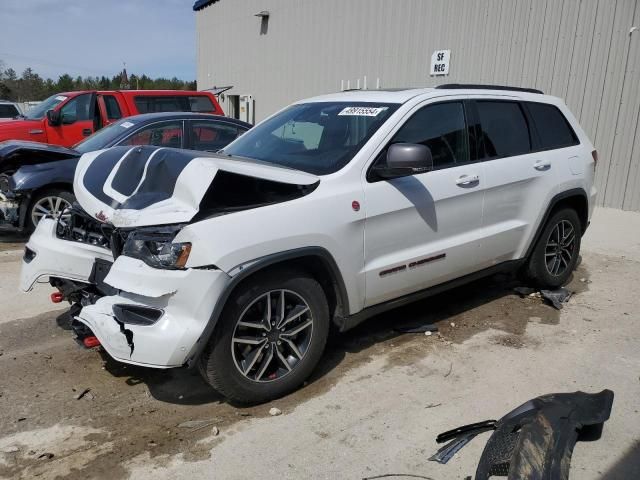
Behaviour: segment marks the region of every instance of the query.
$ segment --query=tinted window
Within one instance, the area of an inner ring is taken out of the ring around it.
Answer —
[[[531,151],[531,143],[529,131],[525,117],[519,104],[515,102],[485,101],[476,101],[481,125],[481,140],[484,144],[485,158],[498,158],[524,154]]]
[[[540,149],[544,150],[565,147],[578,144],[579,143],[575,134],[564,116],[557,107],[548,104],[534,103],[526,103],[527,107],[530,113],[540,140]]]
[[[190,110],[193,112],[197,112],[206,113],[215,112],[215,108],[209,97],[203,96],[189,96]]]
[[[104,99],[106,110],[108,120],[113,120],[120,119],[122,116],[118,103],[115,97],[111,95],[104,95]]]
[[[191,111],[205,113],[211,113],[215,111],[213,104],[209,98],[205,96],[137,96],[134,100],[139,113],[168,112],[177,112],[182,111],[187,112]]]
[[[337,171],[346,165],[366,142],[397,108],[397,104],[384,104],[364,102],[314,102],[293,105],[253,128],[224,150],[226,154],[256,159],[321,175],[329,174]]]
[[[130,146],[147,145],[177,148],[181,148],[182,144],[182,121],[156,123],[143,128],[118,144],[121,145],[132,145]]]
[[[193,121],[190,128],[191,136],[191,148],[195,150],[208,151],[217,151],[223,148],[247,129],[240,129],[235,126],[218,122],[206,121]]]
[[[459,102],[450,102],[426,106],[414,114],[401,128],[393,138],[391,143],[414,143],[423,144],[429,147],[431,151],[435,169],[469,161],[468,144],[463,104]]]
[[[17,109],[14,105],[6,104],[0,104],[0,118],[12,118],[18,115],[19,115],[19,113]]]
[[[62,123],[72,123],[76,121],[92,120],[91,109],[91,104],[92,94],[81,94],[68,101],[61,109]]]

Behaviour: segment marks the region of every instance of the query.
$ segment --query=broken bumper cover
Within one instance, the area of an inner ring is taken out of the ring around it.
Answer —
[[[36,229],[30,238],[25,248],[25,256],[22,263],[20,279],[20,289],[25,292],[30,291],[38,280],[54,277],[83,282],[89,282],[95,259],[100,258],[107,261],[114,261],[111,252],[103,248],[83,243],[78,243],[56,238],[56,221],[47,217],[40,221]]]
[[[108,353],[117,360],[126,363],[159,368],[179,367],[185,364],[207,324],[221,293],[230,281],[230,276],[219,270],[190,269],[182,270],[164,270],[152,268],[141,261],[129,257],[119,256],[104,281],[120,291],[118,295],[103,297],[93,305],[84,307],[76,318],[90,328]]]

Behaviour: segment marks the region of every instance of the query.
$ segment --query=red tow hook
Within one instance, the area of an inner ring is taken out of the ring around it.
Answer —
[[[83,343],[86,348],[91,348],[96,347],[101,345],[101,344],[97,337],[93,336],[88,336],[83,339]]]
[[[64,299],[63,293],[59,291],[57,292],[55,292],[50,295],[50,298],[53,303],[61,303]]]

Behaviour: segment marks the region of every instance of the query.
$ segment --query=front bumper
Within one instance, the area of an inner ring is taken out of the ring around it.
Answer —
[[[221,293],[230,281],[230,277],[222,271],[193,269],[181,270],[166,270],[151,268],[142,261],[123,256],[119,256],[104,281],[118,290],[120,294],[101,298],[93,305],[84,307],[76,318],[90,328],[110,355],[117,360],[126,363],[159,368],[179,367],[185,364],[207,324]],[[127,318],[118,318],[114,310],[114,305],[136,305],[162,311],[162,315],[152,325],[135,325],[127,322]]]
[[[25,292],[30,291],[36,282],[51,277],[55,277],[88,283],[96,257],[111,262],[113,258],[111,252],[103,248],[87,244],[60,239],[56,235],[56,221],[49,218],[41,220],[26,245],[27,254],[23,260],[20,278],[20,289]]]

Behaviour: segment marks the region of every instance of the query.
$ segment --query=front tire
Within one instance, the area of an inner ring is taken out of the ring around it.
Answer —
[[[72,193],[65,190],[57,189],[51,189],[36,194],[31,202],[25,223],[25,228],[28,232],[32,232],[36,227],[40,220],[46,217],[57,219],[62,216],[64,219],[63,211],[75,202],[75,197]]]
[[[265,274],[258,274],[241,285],[228,301],[212,337],[200,360],[199,368],[206,381],[227,398],[242,403],[260,403],[283,396],[297,389],[308,377],[319,362],[325,347],[330,323],[327,301],[321,285],[306,273],[291,269],[281,269]]]
[[[544,288],[559,288],[568,282],[578,261],[581,242],[582,228],[580,220],[576,211],[570,208],[565,208],[555,212],[548,221],[528,261],[527,268],[527,276],[538,286]]]

